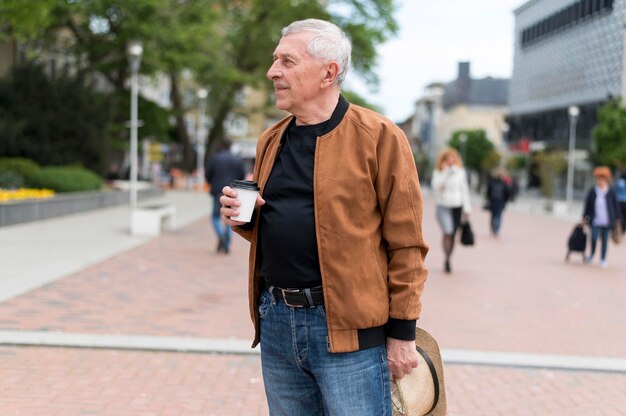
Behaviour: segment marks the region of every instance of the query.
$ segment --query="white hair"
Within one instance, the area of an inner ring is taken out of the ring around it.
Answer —
[[[350,65],[352,48],[350,40],[344,32],[336,25],[327,21],[316,19],[307,19],[294,22],[282,29],[282,36],[284,37],[294,33],[309,32],[313,34],[308,43],[307,48],[309,54],[314,57],[324,59],[328,61],[336,61],[339,65],[339,73],[335,82],[337,86],[341,87],[347,74]]]

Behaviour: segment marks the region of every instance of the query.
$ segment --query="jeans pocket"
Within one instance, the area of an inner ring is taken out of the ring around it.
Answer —
[[[265,319],[270,312],[273,306],[273,298],[268,292],[264,291],[261,295],[258,302],[258,311],[260,319]]]
[[[326,314],[325,305],[320,305],[315,308],[321,317],[326,320],[327,318]]]

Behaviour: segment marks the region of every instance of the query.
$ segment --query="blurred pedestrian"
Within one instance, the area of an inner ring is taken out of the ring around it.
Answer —
[[[505,173],[503,177],[503,179],[508,189],[508,202],[513,202],[516,198],[519,192],[519,181],[517,177],[515,176],[511,176]]]
[[[212,221],[218,240],[217,253],[221,253],[228,254],[230,250],[231,238],[231,228],[223,222],[220,212],[221,206],[218,198],[222,195],[221,190],[228,185],[234,180],[244,180],[246,175],[245,165],[241,158],[230,152],[231,142],[224,138],[220,143],[217,151],[211,158],[205,171],[205,178],[209,187],[209,191],[213,198],[213,204]]]
[[[467,175],[458,152],[452,148],[448,148],[441,153],[437,162],[437,169],[433,172],[431,185],[435,195],[437,220],[443,232],[443,246],[445,258],[444,269],[446,273],[451,273],[450,259],[454,249],[456,233],[462,220],[466,220],[471,211],[471,203]]]
[[[340,415],[391,416],[390,382],[410,373],[419,364],[415,344],[416,321],[421,309],[420,299],[427,273],[424,263],[427,247],[421,234],[422,200],[415,164],[408,141],[402,131],[388,119],[372,111],[350,103],[341,95],[340,89],[351,59],[351,45],[348,37],[335,24],[315,19],[294,22],[284,29],[267,76],[273,83],[277,107],[292,114],[267,130],[258,141],[254,178],[262,188],[254,218],[249,224],[227,219],[237,232],[251,242],[249,287],[251,313],[256,329],[254,345],[260,342],[263,376],[270,414],[274,416]],[[223,215],[228,218],[238,214],[235,190],[226,187],[221,198]]]
[[[595,186],[588,193],[586,198],[583,216],[583,223],[588,224],[591,228],[591,250],[590,255],[585,258],[585,263],[590,263],[594,256],[596,248],[598,237],[601,237],[601,247],[600,264],[602,268],[606,268],[608,264],[606,259],[609,233],[617,220],[621,222],[621,214],[615,193],[610,186],[612,176],[609,167],[601,166],[593,169],[593,174],[595,181]]]
[[[488,206],[488,209],[491,213],[490,226],[492,234],[497,237],[501,226],[503,212],[511,194],[511,188],[505,181],[506,172],[502,168],[498,168],[493,173],[489,180],[487,187],[486,198]]]
[[[623,171],[616,181],[615,188],[616,195],[620,208],[622,220],[626,222],[626,171]],[[626,226],[622,221],[622,233],[626,233]]]

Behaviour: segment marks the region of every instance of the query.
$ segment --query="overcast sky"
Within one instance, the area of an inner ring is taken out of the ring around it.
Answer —
[[[425,1],[421,0],[396,0],[399,6],[396,15],[400,30],[397,36],[379,48],[378,74],[381,81],[379,91],[373,94],[349,75],[345,85],[362,94],[370,101],[382,107],[386,115],[396,122],[403,121],[411,114],[414,103],[422,94],[425,85],[438,81],[446,82],[455,80],[459,61],[471,61],[471,75],[476,78],[488,76],[509,78],[512,71],[514,24],[513,11],[528,0],[482,0],[476,1],[458,0]]]

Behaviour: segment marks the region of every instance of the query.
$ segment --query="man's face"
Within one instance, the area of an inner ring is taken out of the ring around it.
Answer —
[[[300,112],[306,107],[307,102],[316,97],[322,90],[323,79],[325,72],[323,60],[312,57],[307,50],[307,44],[311,34],[306,32],[301,32],[282,37],[273,54],[273,63],[267,73],[267,77],[273,81],[276,101],[276,106],[293,114]]]

